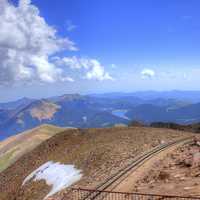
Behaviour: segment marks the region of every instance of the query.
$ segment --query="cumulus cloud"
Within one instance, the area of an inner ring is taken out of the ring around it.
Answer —
[[[151,69],[146,69],[148,68],[144,69],[141,71],[142,78],[144,79],[149,78],[153,78],[155,75],[155,71]]]
[[[20,0],[17,6],[13,5],[6,0],[1,0],[0,3],[0,85],[10,84],[19,81],[40,81],[44,82],[67,81],[65,80],[72,81],[73,79],[67,76],[64,72],[62,68],[60,68],[51,61],[50,57],[61,51],[66,50],[75,51],[77,49],[74,43],[67,38],[59,37],[55,28],[47,24],[44,18],[41,17],[38,8],[31,4],[30,0]]]
[[[106,73],[105,69],[98,60],[94,59],[86,58],[79,58],[75,56],[71,57],[65,57],[61,59],[57,58],[55,60],[56,65],[70,67],[68,68],[75,69],[84,69],[86,74],[84,77],[85,78],[89,80],[96,80],[100,81],[107,80],[114,80],[111,75],[107,72]]]
[[[60,58],[58,57],[54,58],[55,62],[56,65],[61,66],[66,66],[72,69],[80,69],[84,66],[82,66],[82,62],[80,58],[79,60],[76,56],[71,56],[73,57],[66,57]]]
[[[108,72],[105,72],[104,68],[97,60],[93,59],[85,61],[88,63],[86,65],[88,66],[90,70],[87,72],[86,77],[88,79],[94,79],[102,81],[103,80],[113,80],[113,79],[109,74]]]

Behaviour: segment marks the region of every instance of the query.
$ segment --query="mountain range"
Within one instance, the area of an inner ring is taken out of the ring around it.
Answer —
[[[110,127],[119,124],[124,124],[126,125],[135,120],[148,124],[155,122],[172,122],[182,124],[196,123],[200,121],[200,92],[196,91],[180,91],[162,92],[149,91],[145,92],[125,93],[90,94],[92,95],[68,94],[42,99],[37,99],[23,98],[16,101],[4,103],[0,103],[0,138],[1,140],[15,134],[43,124],[50,124],[65,127],[87,128],[96,127]]]

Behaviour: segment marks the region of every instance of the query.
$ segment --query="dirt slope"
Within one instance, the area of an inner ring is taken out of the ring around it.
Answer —
[[[180,147],[174,151],[163,158],[161,158],[156,162],[141,176],[142,178],[136,183],[134,188],[132,188],[134,192],[148,193],[150,192],[156,194],[162,193],[166,195],[169,194],[173,195],[196,196],[200,197],[200,183],[199,185],[200,179],[200,145],[199,141],[200,137],[198,135],[198,141],[191,144],[187,144]]]
[[[0,174],[0,188],[1,200],[41,200],[48,192],[50,188],[46,185],[44,181],[36,182],[31,182],[23,187],[21,187],[23,181],[27,175],[44,163],[51,160],[54,161],[59,161],[66,164],[74,164],[77,168],[82,170],[84,175],[82,179],[77,184],[77,185],[91,188],[95,186],[120,168],[128,164],[134,156],[155,146],[164,141],[167,142],[191,134],[191,133],[177,131],[166,129],[135,127],[129,128],[118,128],[96,129],[74,130],[68,130],[54,136],[41,144],[36,148],[22,157],[10,167]],[[62,193],[57,197],[62,196]]]
[[[0,172],[7,168],[7,167],[13,163],[23,155],[28,152],[35,148],[37,146],[42,142],[46,140],[61,131],[65,130],[65,128],[63,128],[45,124],[46,125],[43,125],[16,135],[9,138],[1,142],[0,143]]]

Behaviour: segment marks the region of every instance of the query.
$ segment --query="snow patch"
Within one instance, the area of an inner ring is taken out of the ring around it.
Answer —
[[[113,110],[112,113],[114,115],[121,118],[128,120],[130,120],[126,115],[126,114],[128,111],[129,110],[119,109],[117,110]]]
[[[56,162],[50,161],[42,165],[25,178],[22,185],[26,184],[27,182],[32,180],[34,181],[45,180],[47,185],[53,186],[50,192],[48,193],[44,199],[46,199],[61,190],[71,185],[81,179],[82,176],[81,171],[82,170],[78,170],[73,166],[75,165],[67,165],[61,164],[58,162]]]

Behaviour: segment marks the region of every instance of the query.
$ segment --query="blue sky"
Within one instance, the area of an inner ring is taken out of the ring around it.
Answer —
[[[35,43],[31,45],[27,44],[19,50],[22,45],[18,42],[26,43],[21,39],[24,32],[19,34],[18,38],[18,26],[27,26],[32,32],[37,30],[25,22],[12,29],[14,34],[8,33],[9,37],[4,37],[5,31],[0,31],[0,36],[4,35],[0,44],[8,50],[8,55],[13,52],[20,57],[23,62],[15,59],[11,60],[5,60],[1,64],[6,66],[0,68],[3,75],[0,74],[0,90],[1,92],[0,101],[5,101],[19,98],[23,96],[34,97],[43,97],[57,95],[65,93],[89,93],[102,92],[148,90],[170,90],[174,89],[187,90],[199,90],[200,64],[200,2],[197,0],[170,0],[166,1],[154,0],[83,0],[59,0],[58,2],[47,0],[32,0],[31,3],[27,0],[21,0],[21,8],[18,1],[10,1],[4,0],[4,9],[9,11],[8,14],[0,15],[0,19],[6,19],[11,16],[13,11],[21,13],[15,18],[20,17],[28,18],[34,7],[38,12],[31,15],[33,23],[36,16],[45,21],[45,25],[41,27],[40,31],[52,26],[57,32],[55,37],[62,38],[68,38],[73,44],[68,42],[65,50],[60,47],[51,51],[42,50],[40,53],[30,50],[34,47]],[[42,42],[41,46],[37,46],[39,50],[43,49],[43,45],[53,47],[44,38],[47,33],[41,32],[41,39],[36,32],[36,37],[32,37],[30,32],[26,31],[26,35],[30,34],[26,42],[39,37]],[[27,55],[24,54],[26,48],[30,51],[31,56],[26,61]],[[0,25],[1,30],[7,30],[6,20],[5,23]],[[13,40],[16,42],[16,46],[4,44]],[[7,57],[2,53],[0,48],[0,57]],[[47,64],[47,68],[43,69],[42,63]],[[57,43],[58,38],[50,39]],[[48,71],[50,67],[55,71]],[[52,34],[48,32],[48,38]],[[5,70],[9,65],[9,71]],[[10,73],[14,71],[16,76]],[[15,24],[14,17],[12,23]],[[24,9],[22,13],[20,9]],[[6,52],[3,48],[2,52]]]

